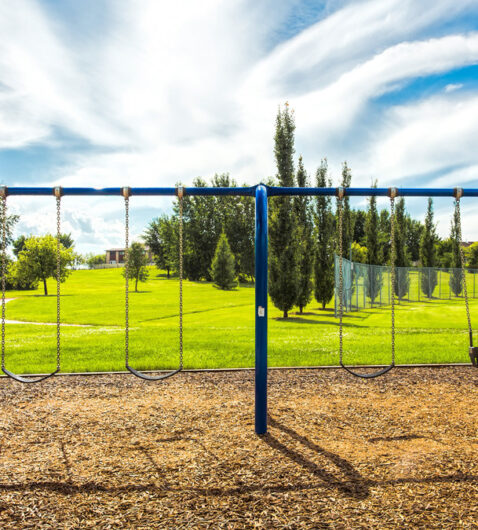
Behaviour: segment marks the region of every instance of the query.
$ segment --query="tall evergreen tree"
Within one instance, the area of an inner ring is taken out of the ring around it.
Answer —
[[[228,290],[233,288],[237,285],[235,269],[235,259],[228,242],[225,232],[222,232],[217,245],[214,257],[211,264],[211,276],[217,286],[221,289]]]
[[[331,197],[327,196],[317,196],[315,210],[315,260],[314,264],[315,290],[315,298],[322,306],[324,310],[326,305],[332,299],[334,291],[334,220],[331,208]],[[323,159],[316,173],[316,183],[317,187],[329,187],[333,184],[328,176],[328,168],[327,159]]]
[[[344,257],[349,257],[354,234],[354,217],[350,205],[350,199],[346,194],[343,200],[343,247]],[[350,168],[345,160],[342,167],[341,182],[341,186],[348,189],[351,185],[352,175]]]
[[[395,213],[395,241],[396,255],[395,264],[397,268],[396,273],[395,293],[400,301],[407,293],[409,289],[409,276],[407,267],[408,267],[410,263],[406,245],[407,237],[407,222],[404,197],[399,197],[396,202]]]
[[[437,272],[434,268],[436,264],[436,251],[435,244],[437,240],[436,230],[433,220],[433,200],[429,197],[427,212],[420,242],[420,256],[421,266],[423,267],[421,277],[421,285],[422,291],[427,297],[431,298],[437,283]]]
[[[298,287],[298,292],[296,304],[299,308],[301,314],[311,299],[313,287],[312,280],[314,254],[313,249],[313,222],[310,196],[297,196],[295,199],[296,218],[298,227],[297,231],[299,252],[298,259],[299,276]],[[297,176],[297,187],[310,187],[310,183],[304,166],[302,156],[299,157]]]
[[[288,313],[297,301],[298,291],[298,262],[297,239],[297,223],[294,212],[292,198],[287,196],[280,196],[271,201],[271,210],[269,236],[270,249],[269,290],[271,298],[275,306],[283,312],[284,319],[288,317]],[[279,109],[276,120],[275,143],[274,151],[277,167],[277,179],[280,186],[294,186],[294,167],[293,163],[294,147],[294,137],[295,125],[293,113],[287,103],[283,110]]]
[[[380,269],[375,265],[380,265],[382,257],[380,252],[379,235],[379,217],[377,209],[377,201],[375,196],[370,196],[365,229],[366,244],[367,250],[367,260],[369,267],[368,273],[365,280],[366,291],[373,305],[380,291],[382,284],[382,274]],[[375,182],[372,187],[376,187],[377,183]]]
[[[452,219],[450,236],[451,244],[451,266],[452,268],[449,279],[450,283],[450,288],[455,295],[456,296],[460,296],[463,290],[461,264],[460,245],[458,227],[459,219],[456,211],[455,211]],[[462,274],[465,274],[464,270]]]
[[[365,233],[366,213],[362,210],[352,210],[353,218],[353,224],[354,228],[353,235],[353,240],[361,245],[365,245]]]
[[[379,253],[381,261],[381,264],[387,264],[390,260],[391,242],[390,238],[391,232],[391,228],[390,215],[387,209],[381,209],[379,216],[378,229],[378,233],[379,245],[380,249]]]

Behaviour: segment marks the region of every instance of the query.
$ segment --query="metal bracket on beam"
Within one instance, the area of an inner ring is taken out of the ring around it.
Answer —
[[[388,190],[388,195],[391,199],[395,199],[399,194],[398,189],[397,187],[390,187]]]

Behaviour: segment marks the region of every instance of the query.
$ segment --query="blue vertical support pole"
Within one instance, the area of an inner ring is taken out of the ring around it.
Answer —
[[[256,221],[255,244],[255,274],[256,278],[255,291],[255,432],[260,435],[267,433],[267,318],[268,312],[267,308],[268,298],[268,232],[267,189],[263,184],[256,187]]]

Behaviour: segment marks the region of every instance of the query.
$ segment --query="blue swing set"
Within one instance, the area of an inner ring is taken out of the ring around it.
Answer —
[[[0,187],[2,244],[2,371],[11,378],[19,382],[26,383],[39,382],[60,372],[60,245],[61,197],[66,196],[123,196],[125,201],[126,285],[126,330],[125,345],[127,370],[136,376],[149,381],[158,381],[175,375],[183,369],[182,346],[182,247],[183,236],[182,202],[184,196],[246,196],[255,197],[256,209],[255,262],[255,428],[257,434],[267,433],[267,361],[268,269],[268,198],[278,196],[337,196],[340,214],[342,201],[345,195],[363,197],[372,196],[392,198],[392,226],[394,217],[393,200],[396,196],[413,197],[454,197],[456,211],[460,219],[460,201],[462,197],[478,197],[478,188],[303,188],[273,187],[260,184],[252,187],[190,187],[139,188],[119,187],[114,188],[58,187]],[[5,367],[5,305],[7,196],[52,196],[56,197],[57,213],[57,365],[54,372],[35,378],[14,374]],[[128,273],[129,199],[136,196],[177,196],[179,201],[180,221],[180,280],[179,284],[180,310],[179,320],[180,334],[180,363],[178,369],[158,376],[150,376],[131,367],[129,363],[128,334]],[[469,335],[469,353],[472,365],[478,368],[478,347],[473,346],[473,339],[465,277],[464,256],[461,250],[463,283]],[[354,375],[360,377],[368,378],[382,376],[395,366],[394,350],[392,346],[392,363],[372,374],[357,373],[340,361],[341,366]],[[392,296],[392,345],[394,328],[393,295]],[[461,221],[459,227],[459,237],[461,241]],[[392,229],[392,246],[394,243],[394,235]],[[343,311],[342,306],[339,314],[341,319]]]

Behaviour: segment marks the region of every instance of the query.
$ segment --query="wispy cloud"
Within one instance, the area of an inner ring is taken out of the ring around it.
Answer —
[[[460,20],[478,20],[477,0],[379,0],[327,3],[319,10],[310,10],[299,0],[289,3],[241,1],[168,2],[148,0],[102,0],[108,11],[103,30],[70,37],[75,18],[56,14],[40,0],[20,0],[0,3],[0,165],[3,149],[27,150],[32,146],[45,145],[62,153],[61,179],[52,164],[51,177],[42,177],[38,184],[89,185],[172,185],[179,180],[189,184],[195,176],[229,171],[239,180],[254,183],[275,172],[272,147],[274,119],[278,104],[288,99],[297,114],[297,151],[302,153],[311,172],[326,155],[336,176],[342,160],[347,158],[354,171],[354,183],[367,185],[373,177],[385,185],[420,178],[424,182],[447,177],[451,186],[469,178],[478,163],[474,141],[477,131],[478,93],[450,80],[436,92],[413,93],[404,104],[379,105],[376,99],[391,91],[406,91],[409,81],[448,72],[478,63],[478,27],[460,30]],[[85,209],[66,203],[65,221],[83,248],[121,243],[121,201],[92,200]],[[33,209],[34,200],[15,202],[22,214],[22,231],[47,229],[49,209]],[[137,233],[157,207],[167,207],[170,202],[144,200],[135,202]],[[286,29],[293,12],[302,14],[299,22],[295,18],[293,37]],[[1,179],[12,183],[0,168]],[[46,224],[36,221],[43,212]],[[454,19],[453,34],[446,29]]]
[[[463,84],[461,83],[452,83],[446,85],[444,91],[447,93],[452,92],[458,90],[463,87]]]

